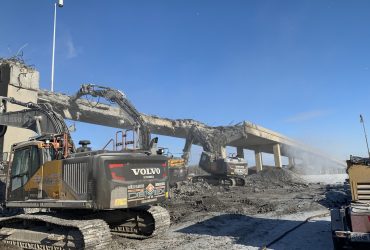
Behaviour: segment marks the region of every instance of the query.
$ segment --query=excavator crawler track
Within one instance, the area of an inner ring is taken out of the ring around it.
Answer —
[[[112,234],[130,238],[139,239],[144,239],[152,237],[158,235],[162,234],[167,231],[170,225],[170,216],[167,210],[159,206],[147,206],[143,207],[139,207],[131,210],[125,215],[131,217],[128,219],[124,219],[120,222],[116,219],[116,223],[109,223],[111,230]],[[120,216],[120,213],[115,213],[115,216]],[[125,216],[121,216],[121,218],[124,218]],[[112,216],[112,214],[109,215]]]
[[[103,220],[96,219],[88,220],[74,220],[61,218],[44,214],[23,214],[19,215],[0,219],[0,239],[5,243],[27,249],[85,249],[107,249],[111,240],[111,235],[109,227]]]

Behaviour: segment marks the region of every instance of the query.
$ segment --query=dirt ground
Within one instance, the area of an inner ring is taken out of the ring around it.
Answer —
[[[342,184],[329,185],[321,183],[307,183],[298,175],[288,170],[269,168],[257,174],[248,176],[246,186],[237,187],[212,186],[205,183],[183,183],[179,187],[171,189],[172,198],[162,205],[169,210],[171,217],[171,226],[168,234],[143,241],[132,240],[115,237],[111,249],[172,249],[257,249],[265,245],[274,238],[312,215],[327,213],[329,208],[338,207],[348,202],[348,188]],[[304,243],[299,241],[293,243],[294,239],[284,245],[275,244],[272,249],[331,249],[330,223],[327,215],[324,219],[309,224],[300,230],[305,234],[312,234],[311,230],[316,230],[318,239]]]
[[[126,249],[197,249],[201,248],[208,249],[259,249],[286,231],[312,215],[327,213],[329,208],[338,207],[348,202],[348,188],[343,184],[308,183],[297,174],[285,169],[268,168],[257,174],[252,174],[246,178],[246,185],[242,187],[212,186],[206,183],[198,183],[184,182],[177,187],[171,189],[171,199],[160,205],[167,208],[171,217],[171,226],[169,232],[164,235],[145,240],[138,240],[122,238],[113,235],[111,250]],[[330,234],[330,220],[327,216],[323,219],[314,220],[292,234],[269,248],[273,249],[332,249]],[[0,245],[0,249],[16,249],[4,245]],[[307,240],[306,234],[312,240]]]

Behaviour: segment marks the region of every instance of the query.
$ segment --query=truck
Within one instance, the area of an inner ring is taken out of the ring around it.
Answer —
[[[37,134],[28,140],[15,143],[11,149],[8,166],[5,204],[7,208],[36,208],[42,211],[37,213],[21,214],[0,218],[0,240],[5,243],[28,249],[108,249],[112,235],[143,239],[166,232],[170,224],[170,218],[167,210],[157,205],[168,198],[168,171],[167,158],[155,150],[157,138],[150,139],[150,134],[138,112],[121,92],[108,88],[91,85],[83,85],[76,97],[84,95],[101,96],[119,105],[132,119],[133,130],[138,134],[136,142],[129,141],[125,143],[135,143],[135,147],[118,151],[100,150],[91,150],[88,146],[89,140],[80,141],[81,147],[76,149],[67,126],[61,116],[52,110],[52,106],[32,103],[26,103],[7,97],[0,97],[0,102],[21,106],[24,110],[8,112],[5,108],[0,114],[0,125],[32,130]],[[3,127],[0,131],[7,131]]]

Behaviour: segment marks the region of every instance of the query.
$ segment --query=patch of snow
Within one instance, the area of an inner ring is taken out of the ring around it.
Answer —
[[[347,174],[325,174],[321,175],[301,175],[300,177],[309,183],[314,183],[333,184],[339,184],[344,183],[348,176]]]

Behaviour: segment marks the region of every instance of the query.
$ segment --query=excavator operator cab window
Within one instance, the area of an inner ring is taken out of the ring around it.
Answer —
[[[20,149],[16,149],[14,153],[12,166],[11,171],[11,191],[15,190],[21,187],[26,184],[29,178],[36,172],[40,165],[39,152],[37,146],[28,146]]]
[[[42,149],[43,155],[43,163],[57,159],[56,158],[56,149],[55,151],[54,147],[50,147],[48,148],[44,148]]]

